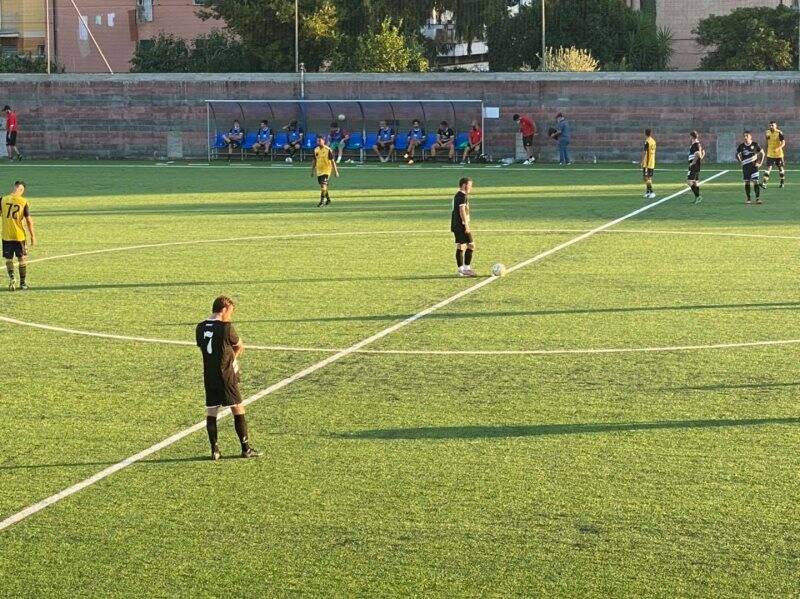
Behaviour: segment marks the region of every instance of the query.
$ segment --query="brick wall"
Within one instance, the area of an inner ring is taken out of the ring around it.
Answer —
[[[306,76],[305,94],[308,99],[378,99],[415,97],[433,99],[477,98],[500,108],[500,120],[486,119],[486,136],[489,152],[496,158],[514,155],[517,132],[510,116],[515,112],[533,115],[541,131],[553,122],[556,111],[563,111],[573,123],[573,152],[579,161],[638,160],[643,128],[653,127],[659,143],[659,162],[682,161],[687,147],[687,132],[694,128],[701,132],[711,160],[730,160],[742,128],[753,128],[759,140],[768,120],[776,118],[788,136],[790,160],[800,159],[795,141],[800,134],[800,73],[657,73],[542,74],[536,73],[486,74],[433,74],[422,75],[314,74]],[[299,81],[292,74],[198,75],[126,75],[0,75],[0,98],[17,108],[20,120],[20,145],[30,157],[149,157],[166,154],[168,136],[181,139],[185,156],[204,157],[206,145],[206,99],[291,99],[299,97]],[[556,153],[552,143],[538,136],[537,151],[544,160],[552,160]],[[260,116],[254,115],[244,126],[253,127]]]

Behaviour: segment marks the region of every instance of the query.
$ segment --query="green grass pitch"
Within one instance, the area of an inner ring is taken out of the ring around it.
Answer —
[[[4,597],[156,596],[791,596],[800,589],[800,311],[800,194],[792,171],[786,190],[770,185],[764,206],[746,206],[738,168],[705,166],[704,177],[732,169],[704,187],[700,206],[684,194],[492,283],[364,348],[379,353],[353,353],[252,404],[247,410],[253,443],[266,454],[261,460],[234,459],[238,446],[230,418],[219,422],[224,461],[211,463],[202,430],[0,532],[0,588]],[[449,223],[450,200],[463,173],[474,177],[475,269],[485,277],[494,261],[512,266],[644,205],[639,172],[634,167],[520,168],[344,167],[332,184],[333,205],[321,210],[307,164],[281,167],[65,163],[4,165],[4,187],[25,178],[40,241],[31,253],[30,292],[1,292],[0,316],[18,321],[113,335],[189,342],[216,294],[229,293],[239,301],[236,324],[246,344],[294,349],[250,349],[242,359],[244,395],[252,395],[476,283],[456,277]],[[200,352],[188,346],[86,336],[0,321],[3,360],[0,477],[0,521],[203,419]],[[655,189],[661,198],[682,189],[685,172],[677,165],[658,170]],[[595,353],[597,349],[647,349],[693,345],[694,349]],[[776,345],[718,347],[764,341],[786,341]],[[555,352],[504,355],[510,350]]]

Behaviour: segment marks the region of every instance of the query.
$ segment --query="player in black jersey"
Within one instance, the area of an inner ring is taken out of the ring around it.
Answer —
[[[689,169],[687,175],[687,184],[693,192],[695,198],[693,203],[698,204],[703,200],[700,195],[699,180],[702,161],[705,155],[705,151],[702,147],[697,131],[690,132],[691,144],[688,155]]]
[[[751,204],[751,187],[755,189],[756,204],[761,204],[763,203],[760,197],[759,169],[764,159],[765,154],[763,149],[753,139],[750,131],[745,131],[743,135],[743,142],[738,146],[736,156],[742,167],[746,199],[745,204]]]
[[[223,406],[230,407],[234,420],[235,429],[241,444],[241,456],[247,458],[261,456],[257,450],[250,446],[244,408],[239,390],[239,372],[238,357],[244,352],[244,345],[236,333],[231,321],[235,306],[232,298],[221,296],[214,300],[212,308],[213,314],[207,319],[199,323],[196,328],[196,344],[200,349],[203,357],[204,381],[206,400],[206,426],[211,447],[211,460],[219,460],[221,456],[217,440],[217,419],[219,411]]]
[[[469,194],[472,189],[472,178],[464,177],[459,180],[459,191],[454,195],[451,218],[451,231],[454,235],[456,247],[456,260],[459,276],[468,277],[474,277],[478,275],[471,269],[471,263],[475,246],[470,224]]]

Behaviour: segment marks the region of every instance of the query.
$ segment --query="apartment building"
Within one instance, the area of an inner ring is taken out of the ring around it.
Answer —
[[[0,0],[0,46],[4,54],[19,54],[23,53],[40,54],[45,53],[45,1],[17,0]]]

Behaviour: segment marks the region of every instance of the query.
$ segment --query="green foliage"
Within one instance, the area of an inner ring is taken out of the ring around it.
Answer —
[[[382,22],[378,31],[361,38],[357,45],[353,63],[354,71],[365,72],[391,72],[428,71],[428,62],[419,49],[414,47],[403,34],[398,26],[393,25],[388,18]]]
[[[764,7],[752,8],[739,8],[724,16],[712,16],[701,21],[694,33],[699,44],[712,50],[701,60],[700,68],[707,70],[793,70],[797,63],[797,54],[798,22],[797,12],[784,5],[773,8]]]
[[[150,43],[139,43],[131,62],[133,72],[250,72],[258,70],[258,59],[243,44],[228,33],[215,30],[188,43],[184,39],[162,33]]]
[[[636,70],[659,70],[667,67],[671,53],[671,36],[666,30],[659,33],[653,20],[647,15],[631,9],[620,0],[553,0],[547,4],[546,13],[548,46],[585,48],[599,61],[601,68],[616,68],[623,63]],[[538,2],[528,6],[522,6],[516,16],[504,16],[491,23],[487,30],[488,36],[490,68],[495,71],[515,71],[528,64],[538,68],[541,43],[541,8]]]
[[[131,60],[131,72],[190,72],[190,50],[189,45],[184,39],[162,33],[153,40],[139,43]]]
[[[19,55],[15,54],[7,56],[0,54],[0,73],[45,73],[47,70],[47,59],[43,56],[35,56],[28,53]],[[51,72],[58,72],[57,65],[51,64]]]
[[[590,52],[586,50],[573,47],[547,48],[545,58],[545,71],[552,72],[593,72],[598,70],[599,64],[597,60],[593,58]],[[525,65],[522,70],[530,70],[530,68]],[[541,60],[541,55],[536,56]]]

